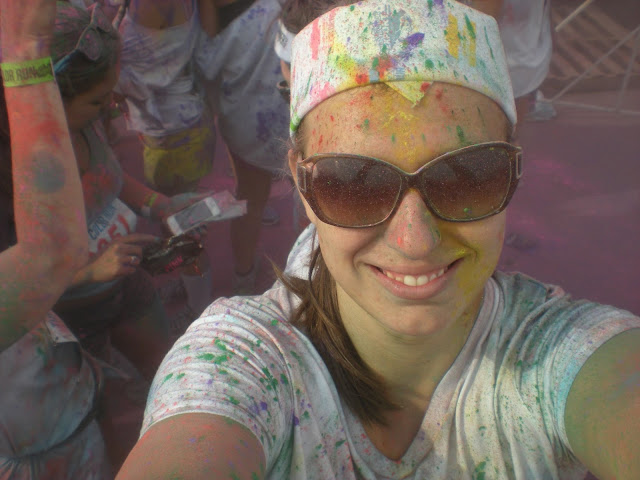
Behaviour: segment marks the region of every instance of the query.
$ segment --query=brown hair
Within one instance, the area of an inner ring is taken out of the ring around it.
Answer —
[[[386,425],[385,413],[400,408],[391,400],[385,380],[368,366],[358,353],[343,323],[339,309],[335,282],[323,258],[321,249],[317,246],[313,250],[307,279],[286,275],[274,265],[277,276],[286,288],[301,299],[301,303],[292,314],[290,323],[304,331],[322,358],[330,373],[340,396],[349,408],[363,423]],[[289,147],[297,154],[303,154],[301,146],[304,142],[304,119]],[[382,83],[379,88],[387,88]]]
[[[62,71],[56,73],[56,79],[62,97],[68,99],[87,91],[104,80],[105,76],[111,68],[117,64],[121,47],[119,33],[112,27],[108,31],[96,30],[101,43],[98,58],[91,60],[80,54],[72,55]],[[51,46],[51,54],[54,64],[74,50],[80,36],[91,21],[91,12],[62,1],[58,1],[57,6],[55,24]],[[92,8],[101,8],[97,3]]]
[[[280,19],[287,30],[292,33],[296,34],[306,26],[318,17],[331,10],[337,7],[349,5],[357,3],[357,1],[351,0],[287,0],[283,5]]]

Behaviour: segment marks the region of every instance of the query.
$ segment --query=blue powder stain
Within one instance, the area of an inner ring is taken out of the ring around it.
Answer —
[[[409,46],[414,47],[418,45],[423,42],[424,38],[424,33],[419,33],[419,32],[413,34],[406,38],[406,41]]]
[[[268,408],[268,406],[266,402],[263,401],[260,403],[260,407],[262,411],[266,411]]]
[[[293,422],[294,426],[298,426],[299,425],[299,421],[298,416],[297,418],[294,414],[293,417]]]

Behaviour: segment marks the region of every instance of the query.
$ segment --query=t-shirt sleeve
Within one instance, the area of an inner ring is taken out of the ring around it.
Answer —
[[[574,301],[558,287],[547,287],[537,282],[538,292],[525,281],[514,289],[522,293],[508,307],[510,318],[524,318],[509,341],[509,350],[514,363],[519,393],[526,404],[539,408],[547,437],[551,440],[558,456],[564,456],[569,452],[573,453],[566,434],[564,418],[566,403],[571,387],[578,373],[589,357],[608,340],[625,331],[640,327],[640,319],[629,312],[585,301]]]
[[[232,299],[222,299],[212,304],[175,344],[162,362],[153,382],[149,395],[142,428],[141,436],[155,423],[172,416],[185,413],[205,412],[230,418],[252,431],[263,447],[268,467],[272,465],[292,430],[292,416],[293,394],[291,390],[291,379],[279,337],[279,330],[288,328],[277,305],[264,297],[236,297]]]

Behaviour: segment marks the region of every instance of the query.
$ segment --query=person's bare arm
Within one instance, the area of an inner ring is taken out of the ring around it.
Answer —
[[[471,7],[484,13],[492,16],[498,20],[500,18],[504,1],[505,0],[473,0],[469,3]]]
[[[206,32],[208,36],[213,37],[219,32],[218,13],[215,0],[198,0],[199,13],[200,17],[200,22],[202,29]]]
[[[10,125],[14,192],[14,212],[18,244],[0,253],[0,351],[5,349],[43,320],[79,268],[86,262],[88,245],[82,189],[59,92],[55,81],[30,86],[8,87],[4,89]],[[52,0],[0,0],[0,41],[2,62],[21,62],[48,56],[56,2]]]
[[[164,29],[179,25],[188,21],[193,13],[192,8],[191,0],[131,0],[128,13],[134,22],[145,27],[155,29]]]
[[[204,413],[188,413],[167,418],[152,426],[140,439],[129,455],[115,480],[133,480],[175,478],[183,480],[207,480],[211,479],[260,480],[265,478],[265,459],[262,447],[257,438],[245,427],[225,417]]]
[[[587,361],[578,374],[570,390],[566,405],[565,424],[568,440],[577,458],[600,480],[640,480],[640,329],[633,329],[618,335],[601,346]]]

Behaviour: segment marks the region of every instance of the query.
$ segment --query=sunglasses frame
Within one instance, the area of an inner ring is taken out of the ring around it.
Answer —
[[[90,48],[91,36],[94,41],[97,39],[102,43],[99,33],[100,30],[105,33],[114,28],[98,4],[94,4],[89,7],[91,14],[90,21],[79,37],[73,50],[66,54],[55,63],[53,67],[55,73],[59,74],[63,72],[71,60],[76,54],[81,53],[90,61],[96,61],[100,56],[99,51],[97,54]]]
[[[515,192],[523,171],[522,148],[503,141],[494,141],[469,146],[446,153],[428,162],[413,173],[408,173],[394,165],[374,157],[352,154],[330,153],[315,154],[297,163],[296,167],[297,187],[319,220],[330,225],[345,228],[367,228],[381,224],[393,216],[402,199],[410,188],[417,189],[430,212],[437,218],[446,221],[459,223],[477,221],[498,214],[506,208]],[[488,214],[470,219],[449,219],[440,215],[432,205],[430,199],[423,196],[418,184],[418,179],[423,171],[442,161],[461,154],[488,148],[504,148],[509,155],[510,175],[510,183],[506,194],[500,206]],[[313,171],[317,162],[322,159],[337,157],[365,160],[383,164],[399,173],[402,181],[394,206],[384,219],[374,223],[353,226],[340,224],[327,218],[316,201],[312,189]]]

